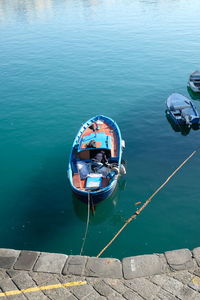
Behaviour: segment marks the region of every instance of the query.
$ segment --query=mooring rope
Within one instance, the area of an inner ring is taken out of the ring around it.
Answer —
[[[84,247],[88,231],[89,222],[90,216],[90,194],[88,191],[88,207],[87,216],[87,220],[85,234],[83,240],[82,246],[81,249],[80,254],[81,256],[84,248]]]
[[[105,251],[114,241],[117,237],[129,223],[137,217],[151,201],[154,196],[166,185],[169,181],[183,166],[189,159],[191,159],[194,154],[199,150],[200,146],[199,145],[196,150],[191,153],[175,170],[165,181],[160,187],[156,189],[156,190],[145,202],[130,218],[126,220],[124,224],[111,240],[107,244],[99,253],[96,257],[100,257]]]

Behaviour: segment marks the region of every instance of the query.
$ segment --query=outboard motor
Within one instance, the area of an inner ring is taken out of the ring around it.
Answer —
[[[188,126],[192,125],[192,123],[190,121],[191,117],[190,116],[186,114],[182,114],[183,118],[184,118],[186,123]]]

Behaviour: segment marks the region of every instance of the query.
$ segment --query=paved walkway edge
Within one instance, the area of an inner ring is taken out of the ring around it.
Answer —
[[[84,276],[102,278],[131,279],[174,272],[181,270],[194,270],[200,266],[200,246],[191,251],[188,249],[183,249],[168,251],[162,254],[152,254],[127,257],[121,260],[113,258],[101,258],[73,255],[69,255],[61,254],[29,251],[8,249],[0,249],[0,268],[18,270],[38,272],[43,272],[55,274]]]

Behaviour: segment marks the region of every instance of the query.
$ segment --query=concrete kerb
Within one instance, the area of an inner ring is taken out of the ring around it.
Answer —
[[[136,278],[149,276],[163,274],[169,272],[169,267],[166,260],[164,255],[162,254],[152,254],[150,255],[144,255],[125,258],[122,261],[124,277],[126,279],[132,279]]]
[[[194,263],[192,258],[192,254],[190,250],[188,249],[181,249],[177,250],[169,251],[165,252],[165,256],[170,267],[171,271],[187,270],[194,268]]]
[[[13,267],[19,256],[20,252],[21,251],[10,249],[6,249],[2,248],[1,250],[0,248],[0,268],[7,269],[9,269]]]
[[[163,254],[154,254],[134,256],[125,258],[121,261],[113,258],[100,258],[75,255],[69,255],[54,253],[50,253],[8,249],[0,249],[0,268],[8,270],[22,270],[26,271],[50,273],[54,274],[71,275],[102,278],[130,279],[150,276],[173,272],[181,270],[189,270],[197,268],[200,264],[200,247],[191,250],[187,249],[183,249],[168,251]]]
[[[68,258],[68,256],[64,254],[50,253],[46,253],[42,252],[38,258],[33,268],[33,271],[40,272],[53,273],[57,274],[61,274],[65,264]]]
[[[65,275],[74,275],[81,276],[85,275],[85,268],[88,258],[87,256],[82,256],[78,255],[72,256],[74,255],[70,255],[67,260],[62,271],[62,274]]]
[[[119,279],[122,278],[122,264],[120,260],[112,258],[103,258],[89,257],[85,268],[85,276],[90,277],[112,278],[116,279],[119,278]]]
[[[14,266],[14,269],[19,270],[28,270],[26,271],[32,270],[32,269],[40,255],[40,252],[28,251],[23,251],[23,249],[20,253],[18,258]]]
[[[196,261],[198,266],[200,267],[200,247],[193,249],[192,254],[193,252],[193,256]]]

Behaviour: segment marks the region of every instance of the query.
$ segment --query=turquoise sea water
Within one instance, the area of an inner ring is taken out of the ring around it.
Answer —
[[[199,0],[151,0],[76,0],[0,0],[0,129],[0,179],[0,247],[5,248],[26,249],[73,254],[79,254],[86,224],[87,206],[81,203],[72,196],[66,173],[69,154],[73,140],[82,122],[97,114],[104,114],[116,120],[127,145],[123,156],[127,161],[127,175],[120,180],[117,190],[113,196],[98,206],[95,217],[91,217],[88,236],[83,254],[95,256],[105,245],[122,225],[125,219],[134,213],[137,201],[143,202],[166,178],[200,143],[200,130],[192,130],[186,135],[174,131],[165,116],[165,101],[170,93],[179,92],[189,97],[187,82],[189,74],[200,67],[199,57],[200,49],[200,25]],[[200,164],[199,152],[169,183],[154,199],[141,215],[129,225],[106,252],[103,256],[121,257],[187,247],[191,249],[200,245],[200,190],[199,186]],[[194,99],[195,104],[200,113],[200,99]]]

